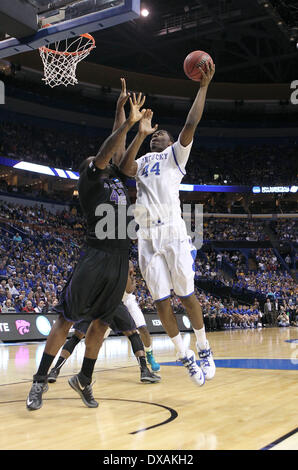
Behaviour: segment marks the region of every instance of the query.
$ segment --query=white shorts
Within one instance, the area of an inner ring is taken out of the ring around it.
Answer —
[[[127,308],[135,323],[137,328],[139,328],[143,326],[146,326],[146,322],[143,314],[137,302],[135,295],[132,293],[129,294],[125,293],[122,300],[124,304]]]
[[[143,277],[154,301],[167,299],[171,294],[171,290],[174,290],[175,294],[180,297],[187,297],[194,293],[194,282],[196,249],[193,245],[189,236],[186,233],[181,239],[177,238],[170,240],[163,237],[163,228],[159,226],[156,230],[160,231],[160,237],[156,236],[149,240],[138,235],[138,243],[139,265]]]

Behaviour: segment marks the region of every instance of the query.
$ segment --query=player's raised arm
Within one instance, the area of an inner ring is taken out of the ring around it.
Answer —
[[[141,111],[140,109],[143,105],[145,101],[145,97],[140,93],[137,100],[132,101],[130,98],[130,112],[129,116],[121,126],[106,139],[95,158],[95,165],[100,169],[105,169],[109,163],[114,154],[119,152],[123,144],[123,140],[126,136],[128,131],[132,128],[134,124],[140,120],[143,116],[146,110],[145,109]]]
[[[152,128],[152,121],[153,113],[151,109],[147,109],[144,114],[141,120],[140,120],[138,132],[134,139],[126,151],[123,159],[120,164],[120,168],[121,172],[128,176],[132,177],[136,176],[138,166],[135,159],[146,137],[156,131],[158,127],[158,123]],[[135,99],[135,96],[132,98]]]
[[[202,78],[200,84],[200,88],[195,99],[193,104],[189,112],[184,126],[180,134],[180,142],[182,146],[187,147],[192,141],[197,127],[201,119],[203,112],[205,104],[208,87],[212,79],[215,72],[215,65],[208,62],[207,70],[205,73],[202,67],[199,68],[202,74]]]
[[[130,95],[126,88],[126,82],[124,78],[121,78],[121,91],[117,101],[114,121],[113,128],[112,132],[115,132],[118,128],[122,126],[126,120],[125,105]],[[124,155],[126,146],[126,134],[119,146],[119,151],[115,152],[112,158],[112,162],[118,167]]]

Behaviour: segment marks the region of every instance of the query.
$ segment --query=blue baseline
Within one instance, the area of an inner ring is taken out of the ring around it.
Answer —
[[[281,370],[294,370],[298,371],[298,361],[295,362],[289,359],[216,359],[215,362],[216,367],[223,368],[230,368],[253,369],[258,369]],[[175,362],[164,362],[159,365],[168,366],[182,366],[182,364]]]

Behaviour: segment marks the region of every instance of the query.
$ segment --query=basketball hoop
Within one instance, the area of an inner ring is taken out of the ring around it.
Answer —
[[[56,86],[63,85],[65,86],[77,84],[76,71],[77,64],[88,56],[91,51],[95,48],[95,39],[89,33],[79,35],[76,39],[70,38],[61,41],[57,41],[48,47],[44,46],[40,47],[39,51],[44,67],[44,76],[43,81],[52,88]],[[52,26],[48,24],[44,27]]]

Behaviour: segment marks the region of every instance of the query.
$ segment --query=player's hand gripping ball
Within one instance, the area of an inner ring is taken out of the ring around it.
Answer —
[[[201,67],[206,74],[207,70],[208,63],[214,65],[213,61],[210,55],[203,51],[198,50],[192,52],[185,58],[183,67],[185,73],[189,79],[200,82],[202,78],[202,74],[200,68]]]

